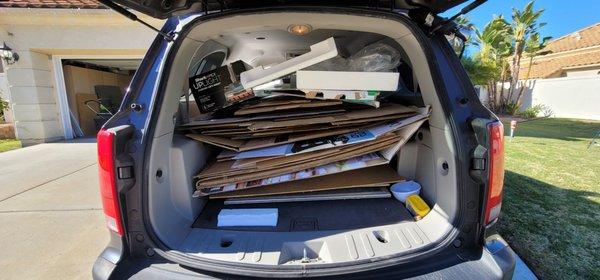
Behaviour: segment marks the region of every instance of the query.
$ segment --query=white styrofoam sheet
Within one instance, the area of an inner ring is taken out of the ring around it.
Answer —
[[[296,80],[298,89],[307,90],[354,90],[377,91],[396,91],[398,87],[399,77],[399,73],[389,72],[359,72],[337,71],[297,71],[297,75]]]
[[[339,54],[333,36],[331,38],[310,46],[310,52],[306,53],[265,69],[263,66],[258,66],[240,74],[240,79],[242,84],[245,89],[250,89],[255,87],[272,81],[279,78],[328,59],[334,58]]]
[[[219,212],[217,225],[218,227],[235,226],[276,226],[278,218],[278,208],[247,208],[245,209],[223,209]]]

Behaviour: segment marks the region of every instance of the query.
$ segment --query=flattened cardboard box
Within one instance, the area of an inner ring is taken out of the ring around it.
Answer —
[[[280,156],[254,159],[256,162],[251,165],[247,165],[239,168],[234,167],[237,161],[233,160],[220,163],[215,163],[206,168],[196,176],[199,186],[208,186],[215,183],[214,181],[229,183],[246,179],[250,180],[280,173],[298,171],[307,168],[330,163],[351,158],[358,155],[376,152],[390,146],[394,145],[399,139],[393,135],[373,141],[368,145],[354,145],[341,148],[324,150],[284,157]],[[261,166],[257,166],[258,162],[262,162]],[[243,178],[237,177],[238,176],[243,176]]]
[[[315,124],[333,124],[336,122],[342,122],[357,121],[355,122],[367,121],[370,119],[378,117],[409,114],[413,114],[419,109],[415,107],[408,107],[400,105],[390,105],[379,108],[375,108],[352,111],[340,115],[324,116],[292,120],[270,121],[259,121],[255,122],[249,126],[249,129],[255,131],[265,129],[291,127],[300,125]]]
[[[405,180],[402,176],[398,175],[394,169],[387,165],[371,167],[348,171],[341,174],[335,174],[295,181],[286,182],[258,188],[251,188],[210,195],[209,198],[213,199],[258,196],[309,192],[349,188],[375,186],[387,185]]]
[[[270,170],[264,170],[267,166],[259,168],[259,172],[252,170],[250,174],[234,174],[230,173],[224,176],[224,172],[231,172],[231,163],[220,162],[225,166],[218,168],[222,171],[214,170],[211,175],[220,174],[216,179],[199,179],[196,184],[197,189],[196,196],[210,195],[216,193],[235,191],[236,190],[270,185],[282,182],[292,181],[327,175],[340,172],[372,166],[387,164],[400,148],[420,126],[426,120],[422,120],[406,127],[398,132],[398,139],[384,145],[360,145],[365,147],[351,149],[334,156],[327,157],[322,159],[311,159],[303,163],[280,167]],[[336,167],[335,170],[328,169],[328,166]],[[373,153],[373,150],[381,150],[377,153]]]
[[[247,173],[252,173],[258,177],[258,170],[250,170],[254,168],[259,168],[255,164],[262,161],[261,172],[266,172],[281,166],[292,165],[297,165],[297,162],[307,160],[315,160],[313,167],[319,163],[316,161],[328,161],[323,164],[345,159],[358,155],[379,151],[383,149],[382,147],[393,145],[396,143],[404,143],[418,128],[425,120],[419,122],[411,124],[396,132],[387,134],[377,139],[370,141],[366,144],[352,145],[310,152],[287,156],[275,156],[241,160],[235,161],[233,157],[228,161],[218,162],[210,165],[204,169],[195,177],[202,181],[211,178],[227,179],[226,176],[237,175]],[[279,162],[283,164],[275,164]],[[268,164],[271,161],[272,165]]]
[[[293,110],[295,109],[316,108],[341,105],[343,103],[338,100],[291,100],[286,102],[286,104],[278,104],[279,102],[275,105],[260,104],[260,106],[250,106],[244,107],[236,111],[233,115],[240,116],[261,113],[273,112]],[[305,101],[303,102],[297,102],[299,101]]]
[[[357,169],[366,167],[382,165],[388,162],[378,154],[374,153],[364,155],[331,164],[303,169],[299,171],[286,173],[263,179],[250,180],[237,183],[232,183],[223,185],[216,187],[198,188],[198,191],[193,195],[200,196],[210,195],[216,193],[228,192],[243,189],[262,187],[283,182],[289,182],[328,175]]]
[[[251,150],[286,144],[295,142],[346,133],[352,133],[364,128],[370,124],[374,125],[387,120],[397,120],[403,117],[410,117],[406,119],[410,121],[414,119],[426,118],[428,111],[428,107],[419,109],[400,106],[399,108],[390,108],[388,112],[397,113],[401,113],[378,117],[364,118],[364,114],[358,114],[362,119],[355,120],[351,119],[346,121],[341,122],[334,126],[326,122],[335,120],[326,118],[348,119],[348,116],[341,115],[331,116],[311,117],[288,120],[280,120],[268,121],[275,127],[271,128],[267,128],[257,131],[248,130],[246,133],[246,127],[250,127],[261,122],[244,122],[243,118],[233,118],[239,122],[233,123],[216,120],[215,122],[205,121],[201,124],[219,128],[216,130],[203,131],[202,134],[186,134],[190,138],[227,149],[241,152]],[[262,138],[257,140],[241,141],[241,139],[252,139],[254,138]],[[284,123],[289,126],[279,126]],[[303,131],[307,132],[303,134],[298,134]],[[350,116],[356,116],[357,114],[350,114]],[[412,116],[417,112],[417,116]],[[274,136],[270,138],[265,138],[269,136]]]
[[[292,143],[287,144],[275,145],[258,149],[253,149],[248,151],[244,151],[238,154],[234,159],[240,159],[258,157],[274,156],[291,155],[306,152],[354,144],[373,140],[389,132],[400,129],[405,126],[425,118],[428,116],[429,108],[425,107],[420,109],[415,116],[403,119],[396,119],[377,126],[362,129],[348,133],[309,139],[298,139]]]
[[[212,121],[198,121],[195,126],[204,128],[213,127],[211,131],[204,131],[200,134],[188,134],[187,136],[198,141],[204,142],[235,151],[245,151],[262,148],[333,135],[353,132],[370,124],[376,124],[388,120],[397,120],[403,117],[409,117],[418,114],[417,118],[427,117],[423,111],[429,109],[398,106],[391,106],[378,109],[369,109],[340,114],[292,119],[277,119],[270,121],[247,121],[243,118],[219,119]],[[244,142],[235,139],[242,139],[263,138],[269,136],[275,136],[275,138]],[[293,134],[307,130],[305,135],[289,137],[285,140],[285,134]],[[267,126],[257,130],[251,128],[256,125]],[[248,127],[248,133],[244,132]],[[215,132],[214,128],[218,128]]]
[[[190,130],[192,129],[207,130],[228,127],[248,127],[253,121],[273,119],[287,119],[314,115],[333,114],[340,114],[346,111],[343,109],[322,109],[315,111],[291,112],[282,112],[274,114],[267,114],[248,117],[240,117],[217,119],[198,120],[178,126],[178,130]]]

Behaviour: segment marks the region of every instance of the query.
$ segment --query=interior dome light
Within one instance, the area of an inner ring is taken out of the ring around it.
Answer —
[[[289,32],[296,35],[305,35],[311,32],[312,31],[312,27],[310,25],[306,24],[293,24],[288,27],[288,32]]]

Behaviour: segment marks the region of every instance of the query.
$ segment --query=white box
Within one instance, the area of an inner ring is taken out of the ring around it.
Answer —
[[[335,71],[297,71],[296,84],[297,82],[297,88],[305,91],[308,90],[354,90],[377,91],[397,91],[399,80],[399,73],[389,72],[357,72]]]

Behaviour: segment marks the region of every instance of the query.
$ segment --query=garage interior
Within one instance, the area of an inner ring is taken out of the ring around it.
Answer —
[[[95,136],[102,124],[115,113],[132,78],[141,61],[138,59],[63,59],[62,63],[66,93],[70,111],[72,128],[76,138],[80,137]]]

